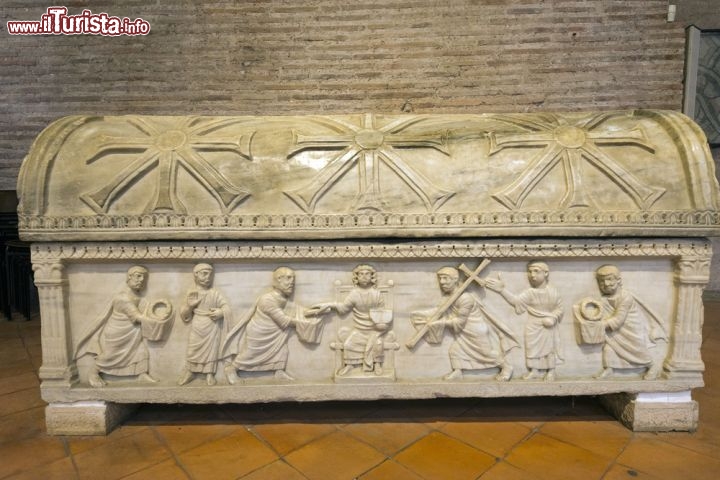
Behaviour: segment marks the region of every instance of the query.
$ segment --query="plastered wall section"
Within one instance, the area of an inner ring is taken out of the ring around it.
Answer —
[[[669,2],[676,5],[677,13],[676,20],[686,25],[694,25],[698,28],[703,29],[720,29],[720,9],[716,0],[678,0]]]

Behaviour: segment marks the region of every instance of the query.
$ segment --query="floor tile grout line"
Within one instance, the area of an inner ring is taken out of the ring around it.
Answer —
[[[27,412],[36,408],[44,408],[48,405],[45,403],[42,405],[37,405],[22,409],[22,410],[13,411],[6,414],[0,414],[0,421],[4,420],[3,419],[12,415],[23,413]]]
[[[479,448],[475,447],[460,439],[458,439],[447,433],[435,428],[429,427],[430,433],[426,434],[421,436],[421,437],[410,443],[393,454],[388,460],[391,460],[408,469],[419,477],[424,478],[421,474],[409,466],[402,463],[396,460],[397,456],[419,442],[428,437],[431,432],[441,434],[451,439],[464,444],[475,450],[479,451],[495,459],[495,465],[499,462],[496,456],[485,451]]]
[[[622,448],[612,460],[609,465],[600,477],[600,480],[604,479],[607,475],[618,462],[619,457],[623,454],[635,437],[635,432],[631,432],[627,440]]]
[[[32,373],[38,379],[38,369],[35,369],[33,365],[32,365],[27,362],[18,362],[18,365],[15,365],[19,368],[25,368],[25,371],[17,370],[21,372],[20,374],[14,373],[10,375],[0,375],[0,382],[1,382],[8,378],[20,375],[21,374]],[[6,374],[12,367],[6,367]]]
[[[70,447],[67,436],[62,436],[62,442],[66,452],[67,456],[70,460],[74,470],[76,479],[80,479],[80,472],[73,453]]]
[[[510,447],[505,454],[501,457],[501,461],[505,461],[511,452],[521,445],[527,442],[533,437],[538,434],[543,426],[547,424],[547,422],[544,422],[539,425],[532,428],[530,430],[524,437]]]
[[[36,372],[23,372],[22,374],[5,377],[0,377],[0,382],[4,382],[12,378],[18,377],[22,377],[23,375],[32,374],[33,378],[37,381],[37,385],[33,385],[32,387],[22,388],[21,389],[3,393],[2,395],[7,395],[25,390],[35,389],[40,390],[40,380]]]
[[[464,444],[474,450],[479,451],[495,459],[495,463],[476,478],[479,478],[496,465],[502,462],[507,455],[507,454],[501,458],[482,449],[474,446],[441,430],[436,428],[428,427],[431,434],[432,433],[436,433],[441,434],[460,443]],[[396,460],[397,455],[408,449],[417,443],[428,437],[429,433],[424,435],[397,451],[397,452],[387,459],[409,470],[421,478],[425,478],[418,472],[411,467]],[[532,429],[524,439],[525,438],[533,433]]]
[[[621,451],[617,456],[614,461],[612,466],[621,465],[624,467],[630,468],[634,471],[656,478],[656,476],[639,469],[623,463],[618,462],[619,457],[620,457],[634,440],[638,440],[639,438],[636,434],[640,432],[631,431],[631,435],[626,444]],[[601,480],[606,476],[610,469],[601,477]]]
[[[171,458],[175,461],[175,463],[183,472],[189,480],[194,480],[194,477],[170,446],[167,441],[164,437],[155,427],[155,425],[147,426],[151,431],[155,437],[170,453]],[[159,463],[147,468],[151,468],[163,462]]]
[[[417,424],[420,423],[426,426],[429,432],[439,433],[458,441],[476,450],[478,450],[491,456],[496,457],[482,449],[473,446],[463,440],[456,437],[442,430],[446,425],[456,419],[460,419],[463,415],[477,407],[479,400],[479,398],[477,403],[465,409],[460,413],[449,420],[443,423],[443,427],[438,428],[429,426],[426,422],[419,422],[415,420],[409,423]],[[426,437],[430,433],[425,433],[415,440],[410,442],[406,445],[390,456],[388,456],[388,460],[393,460],[393,457],[410,446]],[[377,450],[375,446],[363,439],[355,435],[351,431],[346,431],[343,427],[343,431],[358,440]],[[401,418],[409,419],[409,417],[398,417]],[[397,424],[401,422],[393,422]],[[368,418],[366,416],[361,418]]]
[[[659,436],[656,440],[676,448],[680,448],[688,452],[705,457],[712,459],[716,459],[709,455],[705,454],[684,446],[675,444],[668,440]],[[688,433],[686,432],[645,432],[648,433],[663,433],[667,434],[676,433]]]
[[[497,456],[481,448],[475,447],[464,441],[446,432],[438,430],[437,431],[444,434],[473,448],[487,454],[496,459],[496,464],[505,461],[510,452],[520,445],[528,440],[533,436],[538,433],[542,427],[548,423],[546,421],[535,427],[530,428],[529,432],[522,438],[517,442],[510,447],[505,454],[501,456]],[[520,423],[519,421],[514,423]]]
[[[163,463],[169,459],[173,458],[173,453],[171,449],[161,440],[163,439],[158,439],[155,433],[156,438],[169,453],[169,457],[162,458],[156,461],[156,463],[143,467],[123,475],[116,480],[121,480],[137,474],[144,471],[157,466]],[[135,433],[120,438],[126,439],[135,434]],[[89,453],[92,449],[84,451]],[[151,433],[155,434],[151,428]],[[189,480],[193,480],[191,477]]]
[[[495,459],[497,464],[502,459],[499,457],[481,448],[474,446],[462,439],[458,438],[451,434],[440,429],[434,429],[434,431],[465,445],[473,449],[481,452]]]
[[[16,374],[4,376],[5,377],[0,377],[0,381],[4,381],[12,378],[19,377],[26,375],[31,374],[34,378],[39,380],[37,373],[33,370],[28,370],[30,371],[21,372]],[[6,392],[9,393],[11,392]]]
[[[356,480],[367,474],[381,465],[389,461],[391,461],[398,464],[398,465],[402,465],[401,464],[388,457],[386,457],[381,460],[381,461],[364,471],[354,477],[353,476],[353,480]],[[417,472],[413,471],[415,470],[409,469],[420,477],[421,477]]]
[[[411,442],[393,454],[391,458],[395,458],[401,453],[407,450],[420,441],[427,437],[429,435],[424,435],[419,438]],[[429,427],[431,432],[437,432],[437,430],[430,427]]]
[[[600,456],[591,450],[576,444],[570,442],[564,439],[558,438],[552,435],[539,431],[538,434],[545,436],[561,443],[565,445],[580,449],[591,454],[595,456]],[[604,457],[607,458],[609,457]]]
[[[21,332],[20,325],[16,326],[18,334],[27,355],[27,359],[28,359],[33,368],[34,373],[39,382],[40,380],[39,373],[39,369],[41,365],[37,365],[34,360],[29,348],[28,341],[27,343],[25,336]]]
[[[252,427],[248,425],[243,425],[244,428],[256,438],[271,449],[275,453],[278,455],[278,458],[284,458],[288,455],[297,451],[314,442],[324,438],[340,430],[336,424],[332,424],[334,428],[332,431],[325,433],[306,442],[292,449],[285,454],[281,454],[269,441],[264,438],[260,432],[256,432]]]
[[[496,461],[495,465],[481,474],[478,479],[482,477],[488,471],[495,466],[501,463],[505,463],[517,469],[526,473],[530,473],[525,470],[519,467],[511,462],[507,461],[507,458],[516,448],[530,440],[533,437],[540,433],[541,428],[549,422],[545,421],[536,426],[531,428],[529,432],[521,439],[510,447],[505,453],[502,457],[495,457]]]
[[[241,424],[241,426],[249,433],[255,438],[267,447],[271,449],[278,457],[278,459],[283,458],[283,455],[267,440],[258,432],[254,430],[252,425]],[[300,448],[302,447],[297,447]]]
[[[348,431],[343,428],[340,430],[345,434],[358,441],[368,446],[382,455],[387,459],[391,459],[391,456],[386,454],[378,449],[376,446],[369,442],[364,439],[357,436],[350,431]]]
[[[238,477],[235,477],[236,480],[240,480],[246,478],[276,462],[281,462],[283,463],[295,471],[305,479],[308,480],[310,479],[303,472],[299,470],[284,459],[284,458],[280,457],[275,460],[267,464],[263,465],[244,474]]]
[[[25,473],[36,468],[44,466],[49,465],[60,460],[67,457],[67,450],[63,441],[63,439],[59,439],[62,445],[65,455],[64,457],[51,460],[47,460],[42,462],[38,464],[33,465],[25,469],[18,472],[12,472],[1,477],[0,478],[4,479],[19,475],[20,474]],[[44,435],[48,438],[50,436]]]
[[[421,423],[428,427],[428,433],[425,433],[415,440],[410,442],[391,455],[387,455],[383,452],[379,451],[375,446],[361,438],[357,437],[350,432],[344,432],[352,437],[365,444],[377,451],[385,457],[383,460],[358,476],[357,479],[379,466],[388,461],[395,463],[409,470],[420,478],[425,478],[413,469],[399,462],[395,458],[397,455],[411,447],[413,445],[427,437],[431,432],[442,433],[439,429],[430,426],[425,422],[417,422],[415,419],[412,423]],[[463,411],[453,418],[458,418],[468,411],[476,407],[472,406],[463,410]],[[402,418],[410,418],[408,417],[399,417]],[[362,418],[368,418],[366,416]]]

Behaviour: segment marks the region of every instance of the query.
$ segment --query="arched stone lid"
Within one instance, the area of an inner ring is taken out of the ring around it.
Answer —
[[[669,111],[636,110],[587,113],[560,113],[451,115],[365,115],[260,117],[142,116],[74,116],[58,119],[38,136],[23,164],[18,182],[20,231],[23,239],[35,241],[76,240],[297,239],[424,237],[712,236],[719,230],[718,188],[712,159],[702,131],[684,115]]]

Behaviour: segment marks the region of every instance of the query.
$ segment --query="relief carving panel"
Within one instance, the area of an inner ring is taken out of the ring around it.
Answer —
[[[676,265],[665,246],[645,257],[626,243],[623,251],[636,253],[610,264],[570,252],[592,253],[592,249],[565,244],[560,257],[523,256],[544,246],[497,244],[496,256],[503,251],[524,254],[517,257],[452,257],[452,252],[467,253],[469,245],[443,245],[408,256],[409,250],[375,251],[375,258],[346,258],[337,250],[310,246],[280,263],[253,255],[237,264],[239,250],[220,260],[190,244],[146,256],[144,266],[130,264],[118,257],[107,271],[98,270],[86,261],[96,255],[106,259],[109,247],[63,249],[69,258],[85,251],[85,260],[79,264],[54,257],[64,268],[73,355],[58,371],[77,368],[79,384],[106,389],[133,385],[243,387],[289,383],[295,385],[336,383],[406,385],[437,381],[449,383],[506,382],[512,384],[596,382],[656,380],[702,373],[702,366],[694,367],[690,342],[676,322],[677,302],[687,302],[686,287],[677,284]],[[109,299],[93,285],[123,285],[104,310],[97,308]],[[598,249],[612,256],[620,252],[621,244]],[[184,257],[190,251],[208,255],[205,261]],[[637,293],[621,288],[624,281],[641,289]],[[696,245],[674,250],[698,253]],[[264,250],[271,260],[277,250],[277,246]],[[39,249],[33,256],[36,263],[43,258]],[[676,293],[657,297],[656,290]],[[648,277],[647,262],[652,261],[652,276]],[[181,321],[171,322],[176,309]]]

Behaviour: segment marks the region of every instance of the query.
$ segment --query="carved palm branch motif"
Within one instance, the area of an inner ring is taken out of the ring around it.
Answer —
[[[508,148],[542,147],[542,151],[534,157],[517,179],[491,196],[509,209],[519,209],[527,197],[557,165],[561,165],[565,176],[566,192],[561,202],[562,207],[586,207],[591,205],[591,201],[582,187],[583,180],[582,169],[583,162],[592,165],[630,197],[639,208],[646,209],[653,205],[666,191],[662,188],[645,185],[608,154],[601,147],[617,145],[635,146],[654,153],[654,147],[648,142],[642,129],[636,128],[628,131],[612,132],[598,132],[594,130],[608,119],[618,115],[603,113],[571,123],[559,116],[545,115],[537,121],[498,114],[495,118],[525,130],[520,133],[500,134],[490,133],[490,156]]]
[[[224,136],[215,132],[233,124],[241,123],[240,119],[204,119],[196,117],[184,118],[172,125],[168,126],[152,119],[133,116],[123,120],[138,130],[138,135],[117,137],[106,135],[101,136],[101,142],[95,155],[85,162],[90,164],[112,153],[129,153],[140,152],[139,156],[123,168],[116,176],[100,189],[81,195],[81,199],[97,213],[107,213],[114,202],[123,195],[125,191],[155,168],[158,172],[155,191],[151,200],[145,209],[145,213],[185,213],[186,209],[177,196],[177,168],[182,167],[206,190],[215,198],[223,213],[228,212],[250,195],[247,191],[232,184],[209,162],[202,156],[201,152],[224,151],[235,153],[244,159],[250,159],[250,145],[253,135],[233,136]]]
[[[360,126],[338,119],[313,119],[318,122],[338,132],[337,134],[309,136],[294,132],[295,146],[288,154],[289,158],[302,151],[336,149],[340,150],[316,176],[305,186],[284,193],[306,212],[313,212],[319,200],[349,171],[356,167],[359,181],[358,193],[354,205],[355,210],[382,210],[382,194],[380,184],[380,163],[384,164],[415,193],[428,211],[435,211],[455,193],[436,186],[425,176],[405,161],[397,149],[410,148],[430,148],[449,156],[444,137],[433,134],[410,133],[405,130],[423,120],[422,116],[396,120],[382,127],[375,127],[374,115],[365,114]]]

